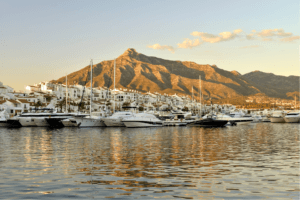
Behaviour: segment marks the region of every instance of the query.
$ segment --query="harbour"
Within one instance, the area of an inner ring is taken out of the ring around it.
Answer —
[[[1,190],[0,199],[17,199],[24,198],[35,199],[54,198],[101,199],[105,198],[120,199],[236,199],[299,199],[299,123],[249,123],[249,124],[216,128],[209,128],[185,126],[142,128],[108,127],[88,128],[65,127],[58,129],[52,129],[45,127],[0,128],[0,144],[1,152],[0,172],[3,176],[0,180]]]

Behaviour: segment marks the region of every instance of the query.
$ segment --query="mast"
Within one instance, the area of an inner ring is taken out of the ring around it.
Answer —
[[[199,75],[199,86],[200,90],[199,91],[200,103],[199,116],[201,119],[201,112],[202,108],[201,101],[201,75]]]
[[[67,107],[67,102],[68,96],[67,83],[67,74],[66,76],[66,114],[68,112]]]
[[[114,58],[114,104],[113,113],[115,113],[115,71],[116,65],[116,61]]]
[[[192,87],[192,114],[193,112],[194,107],[193,94],[193,85]]]
[[[93,79],[92,72],[93,74],[92,68],[93,64],[93,60],[91,58],[91,86],[90,101],[90,116],[92,112],[92,98],[93,90],[92,92],[93,87],[92,89],[93,83],[92,85],[93,81],[92,83]]]

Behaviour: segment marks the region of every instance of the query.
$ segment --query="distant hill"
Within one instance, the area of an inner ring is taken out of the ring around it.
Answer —
[[[286,91],[280,90],[284,93],[270,91],[258,84],[254,84],[251,78],[255,80],[255,76],[242,75],[236,71],[231,72],[221,69],[214,65],[203,65],[187,61],[177,61],[167,60],[155,57],[147,56],[138,52],[134,49],[128,49],[116,59],[116,88],[124,88],[131,89],[143,92],[158,92],[162,94],[176,94],[192,95],[192,87],[196,98],[199,98],[199,75],[201,78],[202,92],[205,98],[211,97],[216,99],[225,98],[230,98],[240,96],[246,96],[258,93],[264,93],[275,96],[281,96],[286,94]],[[93,65],[93,87],[103,86],[113,88],[113,72],[114,60],[107,60]],[[82,69],[68,75],[68,84],[78,84],[90,86],[90,66],[87,66]],[[57,80],[53,80],[54,83],[65,83],[65,76]]]
[[[287,76],[289,77],[284,76],[276,75],[272,73],[267,73],[259,71],[255,71],[243,75],[243,77],[247,80],[257,88],[268,96],[273,97],[286,98],[288,97],[287,93],[299,92],[299,83],[300,77],[298,76]]]

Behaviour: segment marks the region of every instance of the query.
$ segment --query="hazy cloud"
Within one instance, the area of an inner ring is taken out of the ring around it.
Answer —
[[[258,45],[249,45],[251,46],[246,46],[240,47],[241,49],[250,48],[257,48],[261,46]]]
[[[191,33],[192,36],[196,36],[200,37],[203,42],[214,43],[225,41],[231,40],[237,37],[239,33],[244,32],[240,29],[237,29],[232,32],[222,32],[217,35],[212,34],[203,32],[199,32],[195,31]]]
[[[177,44],[178,48],[191,49],[195,47],[199,46],[205,43],[216,43],[220,42],[233,40],[239,38],[250,40],[271,41],[291,42],[300,39],[300,36],[293,36],[293,33],[289,32],[286,32],[281,28],[277,29],[266,29],[259,31],[253,29],[250,33],[246,33],[241,29],[237,29],[230,32],[222,32],[218,34],[213,34],[205,32],[201,32],[195,31],[190,34],[195,37],[200,37],[196,39],[191,39],[187,38],[181,43]],[[175,49],[174,47],[166,45],[154,44],[147,47],[149,48],[163,50],[168,50],[174,53]],[[260,47],[257,45],[250,46],[240,47],[242,48],[255,48]]]
[[[172,52],[173,54],[175,50],[172,46],[165,45],[155,44],[153,45],[148,45],[147,47],[149,48],[163,50],[168,50]]]
[[[292,36],[290,37],[282,38],[281,41],[286,42],[292,42],[292,41],[300,39],[300,36]]]
[[[201,45],[203,42],[199,42],[201,41],[198,39],[193,40],[186,38],[188,39],[186,39],[181,43],[176,44],[178,45],[178,48],[190,48],[190,49],[197,46]]]
[[[287,33],[282,29],[264,29],[266,30],[262,30],[262,31],[257,33],[258,36],[263,37],[279,36],[283,37],[287,37],[292,35],[292,33]]]

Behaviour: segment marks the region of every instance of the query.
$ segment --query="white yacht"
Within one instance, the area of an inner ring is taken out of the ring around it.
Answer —
[[[216,119],[223,120],[229,120],[227,121],[231,124],[236,124],[240,125],[244,124],[248,124],[252,122],[253,122],[253,118],[249,115],[245,115],[244,113],[240,112],[230,112],[230,114],[228,115],[224,114],[220,114],[216,116]]]
[[[134,113],[126,111],[120,111],[122,112],[117,112],[112,115],[112,116],[105,118],[102,119],[106,126],[111,127],[123,127],[126,125],[121,121],[123,120],[134,116]]]
[[[78,127],[79,125],[74,118],[68,118],[70,119],[65,119],[61,121],[65,128],[66,127]]]
[[[102,127],[106,126],[103,120],[106,116],[106,113],[104,112],[92,112],[90,116],[80,117],[75,117],[74,119],[78,125],[78,126],[82,128],[83,127]]]
[[[263,121],[263,119],[261,115],[255,114],[256,115],[252,115],[253,121],[253,123],[258,123]]]
[[[286,113],[283,111],[279,110],[277,111],[273,111],[272,116],[271,114],[270,121],[273,123],[285,123],[284,117]]]
[[[293,111],[295,112],[290,112],[285,115],[284,117],[284,121],[288,123],[298,123],[300,119],[300,113],[298,110],[297,112]]]
[[[129,118],[123,119],[122,121],[125,125],[127,127],[158,127],[163,125],[163,122],[156,117],[152,114],[144,113],[139,113]]]

